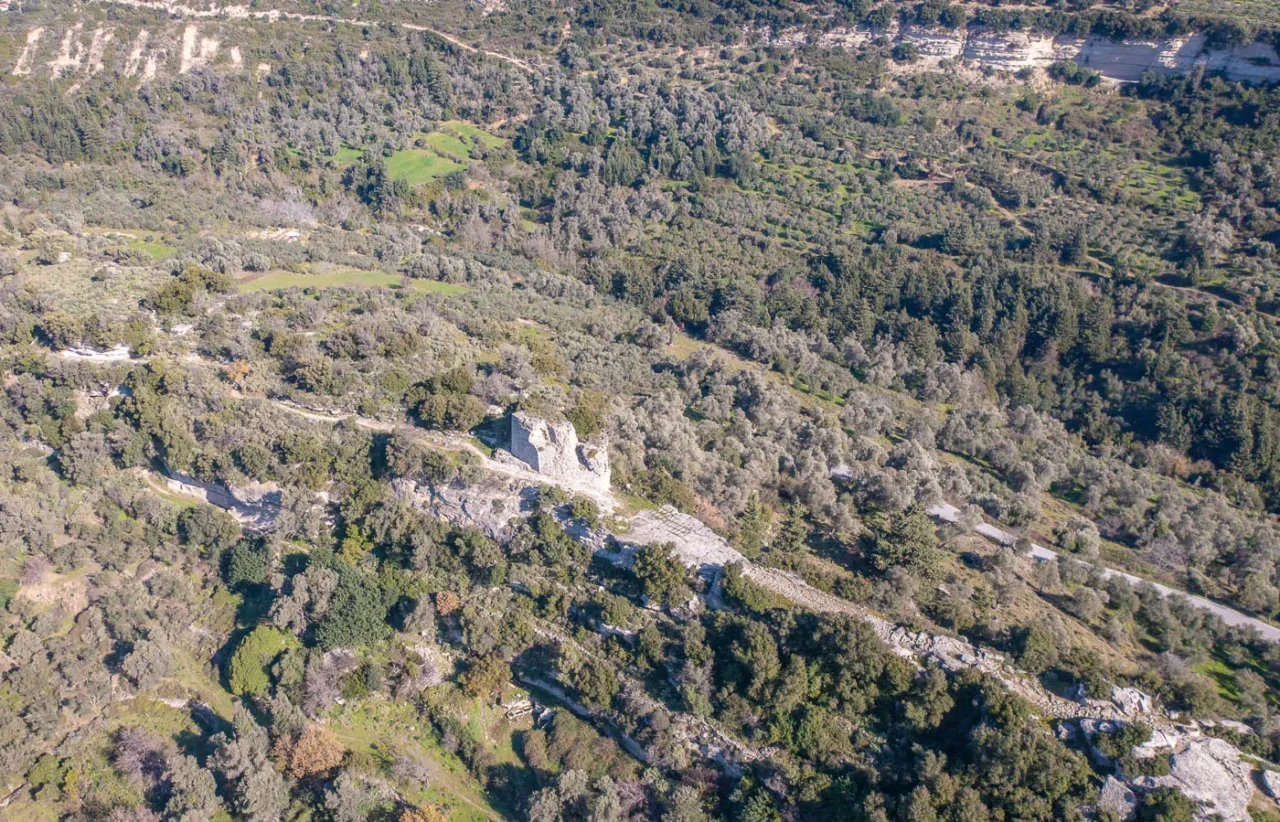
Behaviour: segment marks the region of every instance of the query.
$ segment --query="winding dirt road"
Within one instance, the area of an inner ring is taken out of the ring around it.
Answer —
[[[1149,583],[1164,596],[1182,596],[1195,606],[1215,614],[1230,626],[1254,628],[1264,639],[1274,642],[1280,642],[1280,628],[1208,599],[1191,594],[1120,571],[1100,566],[1106,578],[1119,577],[1134,585]],[[1017,539],[1016,535],[984,522],[975,527],[976,532],[1001,545],[1013,546]],[[931,516],[946,522],[957,523],[960,511],[956,507],[947,503],[939,503],[927,509]],[[1059,553],[1038,544],[1032,543],[1029,556],[1038,560],[1057,560]]]
[[[178,4],[156,0],[100,0],[104,3],[147,9],[182,18],[203,19],[252,20],[272,22],[283,19],[305,22],[321,22],[362,27],[375,27],[387,24],[371,21],[327,15],[308,14],[276,10],[251,10],[249,6],[234,5],[205,9],[198,9]],[[470,53],[481,54],[501,60],[528,73],[536,73],[535,68],[526,61],[503,53],[480,49],[461,40],[455,36],[437,29],[416,24],[396,22],[397,27],[409,30],[430,33]]]

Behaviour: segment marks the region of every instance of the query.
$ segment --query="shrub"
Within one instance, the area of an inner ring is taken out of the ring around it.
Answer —
[[[297,646],[297,641],[292,635],[267,626],[260,626],[243,639],[228,663],[227,677],[230,690],[237,695],[265,696],[271,685],[271,679],[267,669],[275,659],[287,650]]]
[[[278,746],[277,754],[279,759],[284,759],[287,773],[296,780],[324,774],[341,764],[345,753],[345,747],[332,731],[321,726],[311,725],[304,729],[295,742],[290,745]]]
[[[670,543],[658,543],[641,547],[635,556],[633,570],[645,595],[655,602],[664,605],[669,605],[684,601],[691,594],[686,583],[688,570],[682,562],[673,556],[674,545]]]

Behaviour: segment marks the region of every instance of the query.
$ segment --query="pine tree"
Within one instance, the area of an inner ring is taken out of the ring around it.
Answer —
[[[1109,298],[1103,297],[1092,301],[1089,305],[1084,318],[1082,340],[1086,356],[1094,362],[1104,362],[1110,357],[1111,332],[1114,316],[1113,306]]]
[[[787,507],[787,513],[777,538],[770,547],[777,551],[790,554],[799,553],[805,549],[809,530],[807,519],[808,510],[801,503],[794,503]]]
[[[769,510],[760,503],[758,492],[752,492],[740,518],[738,536],[738,545],[743,554],[750,559],[758,558],[769,534],[770,520]]]
[[[1184,453],[1191,445],[1191,430],[1185,419],[1181,410],[1175,403],[1162,403],[1157,410],[1157,425],[1160,441]]]
[[[687,599],[690,593],[685,583],[688,571],[682,562],[673,555],[674,544],[670,543],[657,543],[641,547],[635,556],[633,570],[642,587],[644,594],[652,600],[663,605],[670,605]]]
[[[888,532],[876,539],[872,551],[872,565],[883,574],[894,567],[904,567],[915,576],[925,579],[935,578],[940,571],[941,556],[934,527],[923,507],[919,505],[915,505],[893,516]]]

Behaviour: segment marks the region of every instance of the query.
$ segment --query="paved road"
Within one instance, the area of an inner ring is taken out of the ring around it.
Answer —
[[[1228,625],[1253,627],[1264,639],[1280,643],[1280,629],[1272,625],[1210,600],[1123,572],[1103,567],[1103,572],[1108,578],[1118,576],[1133,584],[1148,582],[1164,596],[1182,596],[1193,604],[1218,616]],[[1003,545],[1013,545],[1017,536],[985,522],[978,525],[975,530],[989,539]],[[940,503],[929,507],[928,513],[938,519],[952,523],[957,522],[960,512],[956,507],[946,503]],[[1033,542],[1028,555],[1039,560],[1051,560],[1059,557],[1058,553]]]

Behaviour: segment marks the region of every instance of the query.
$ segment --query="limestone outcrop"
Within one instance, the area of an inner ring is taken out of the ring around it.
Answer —
[[[742,562],[744,558],[721,537],[695,517],[681,512],[668,504],[658,509],[642,511],[632,518],[628,533],[616,537],[619,547],[619,559],[629,564],[630,557],[640,546],[670,542],[676,546],[675,553],[684,563],[695,570],[707,569],[714,571],[736,562]]]
[[[826,48],[857,49],[878,36],[914,47],[920,58],[914,63],[898,65],[899,71],[935,70],[948,60],[980,68],[1014,72],[1024,68],[1043,69],[1057,62],[1070,60],[1117,82],[1137,82],[1147,70],[1161,73],[1190,72],[1201,66],[1206,72],[1222,72],[1228,79],[1253,83],[1280,82],[1280,56],[1271,44],[1258,42],[1224,48],[1211,47],[1206,34],[1191,34],[1157,40],[1114,40],[1101,36],[1053,35],[1033,32],[993,31],[980,28],[955,30],[939,26],[910,25],[877,32],[864,27],[841,27],[817,34],[795,28],[763,35],[765,40],[782,45],[815,45]]]
[[[164,481],[170,491],[197,498],[226,511],[247,527],[263,529],[271,527],[279,514],[281,505],[281,493],[278,485],[273,482],[262,483],[251,482],[239,487],[230,487],[215,483],[206,482],[170,469],[164,474]]]
[[[1133,780],[1134,785],[1141,788],[1174,787],[1189,798],[1199,803],[1198,818],[1204,820],[1219,818],[1231,822],[1238,820],[1249,820],[1248,805],[1256,789],[1251,774],[1254,767],[1241,759],[1240,751],[1229,743],[1212,737],[1199,737],[1191,740],[1170,757],[1170,774],[1158,777],[1143,777]]]
[[[1099,808],[1113,811],[1122,819],[1131,819],[1138,800],[1144,793],[1163,787],[1174,788],[1197,803],[1196,819],[1206,821],[1220,819],[1229,822],[1246,822],[1251,819],[1247,809],[1257,789],[1254,779],[1255,765],[1242,757],[1240,750],[1228,742],[1205,734],[1215,723],[1206,721],[1202,723],[1174,724],[1165,723],[1153,727],[1150,740],[1132,749],[1132,756],[1141,759],[1169,756],[1169,772],[1161,776],[1131,776],[1118,769],[1115,775],[1108,777],[1099,800]],[[1112,734],[1124,723],[1086,718],[1062,724],[1060,732],[1064,739],[1082,746],[1099,767],[1113,767],[1113,762],[1093,746],[1093,740],[1099,733]],[[1266,787],[1265,779],[1269,771],[1259,771],[1259,781]],[[1148,714],[1142,721],[1150,723],[1160,717]]]
[[[539,474],[564,483],[571,487],[578,486],[589,492],[608,493],[610,485],[610,473],[607,442],[580,443],[573,425],[567,421],[551,422],[524,412],[515,412],[511,418],[509,449],[513,455]]]
[[[477,528],[492,538],[499,539],[508,536],[508,527],[513,520],[532,511],[536,503],[537,489],[518,480],[496,475],[489,475],[479,482],[471,484],[458,480],[451,483],[428,484],[402,478],[392,480],[392,490],[400,498],[433,516],[456,525]]]
[[[1138,804],[1138,799],[1136,795],[1125,783],[1113,776],[1108,776],[1105,781],[1100,792],[1098,803],[1098,810],[1109,811],[1122,820],[1129,820],[1133,818]]]
[[[1258,771],[1258,782],[1264,793],[1273,800],[1280,799],[1280,772],[1267,769],[1262,769]]]

